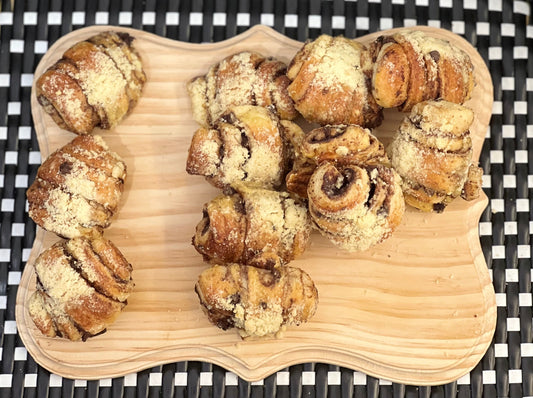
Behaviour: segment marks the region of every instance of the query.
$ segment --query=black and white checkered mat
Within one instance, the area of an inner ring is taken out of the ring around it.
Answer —
[[[0,208],[0,397],[39,396],[220,396],[272,396],[459,397],[533,397],[533,341],[531,236],[533,228],[533,26],[530,22],[531,5],[525,1],[489,0],[411,0],[317,1],[193,0],[189,1],[139,0],[64,0],[0,0],[0,152]],[[259,382],[249,383],[217,366],[193,361],[168,364],[118,378],[93,381],[64,379],[41,368],[27,353],[17,333],[15,318],[15,300],[20,277],[34,239],[35,227],[27,215],[25,191],[34,178],[41,160],[30,113],[30,94],[34,68],[50,45],[61,36],[75,29],[94,24],[106,24],[135,27],[177,40],[196,42],[219,41],[233,36],[256,24],[265,24],[290,37],[302,41],[324,33],[354,37],[378,30],[419,24],[445,28],[461,35],[476,47],[489,66],[494,85],[493,115],[480,159],[484,172],[483,186],[491,202],[482,216],[479,231],[484,254],[493,279],[497,301],[497,326],[493,342],[481,362],[467,375],[452,383],[434,387],[406,386],[370,377],[351,369],[316,363],[296,365],[278,372]]]

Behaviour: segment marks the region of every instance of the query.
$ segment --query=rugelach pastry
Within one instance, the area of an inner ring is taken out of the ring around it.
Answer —
[[[109,226],[112,216],[117,210],[124,187],[124,181],[126,177],[126,166],[123,160],[115,153],[110,150],[102,138],[96,135],[83,135],[75,138],[70,142],[50,155],[39,168],[35,180],[26,192],[29,205],[29,215],[37,225],[64,238],[72,238],[82,236],[90,236],[101,233],[103,229]]]
[[[37,280],[37,289],[30,297],[28,305],[29,314],[37,328],[48,337],[61,337],[76,341],[86,339],[104,332],[127,305],[127,300],[134,286],[132,278],[132,267],[113,243],[101,236],[94,239],[80,238],[58,242],[39,255],[34,264]]]
[[[368,129],[355,125],[328,125],[311,130],[307,135],[290,135],[295,153],[292,169],[286,177],[287,190],[298,195],[303,198],[307,198],[307,187],[311,176],[318,164],[327,161],[340,165],[354,164],[359,165],[376,165],[381,164],[388,165],[389,161],[383,145]]]
[[[80,135],[91,133],[95,127],[110,129],[116,126],[133,108],[139,99],[146,78],[139,55],[132,45],[134,38],[127,33],[107,31],[77,43],[67,50],[60,59],[37,79],[35,86],[37,100],[60,127]]]
[[[405,199],[408,204],[418,209],[429,212],[442,212],[450,202],[461,195],[465,200],[472,200],[480,196],[482,169],[472,163],[472,144],[469,129],[474,117],[473,111],[464,106],[446,101],[427,101],[414,106],[410,114],[403,121],[387,150],[388,150],[392,165],[402,178],[402,187]]]
[[[287,263],[303,253],[307,247],[311,231],[311,223],[306,206],[291,198],[286,192],[240,187],[230,194],[221,194],[213,199],[204,206],[202,219],[197,226],[192,242],[197,251],[203,255],[205,261],[218,264],[232,263],[251,264],[265,268],[271,268],[275,265],[268,256],[272,254],[276,255],[282,263]]]
[[[222,329],[236,328],[242,337],[255,337],[274,336],[286,326],[291,325],[298,325],[307,321],[314,315],[318,302],[318,292],[309,275],[299,268],[285,266],[272,269],[264,269],[238,264],[216,265],[202,272],[196,284],[195,289],[203,309],[212,323]]]
[[[339,36],[320,35],[316,40],[306,42],[291,61],[287,73],[291,83],[288,87],[289,96],[294,100],[296,108],[306,120],[323,125],[330,124],[356,124],[365,127],[376,127],[382,122],[382,116],[381,107],[377,104],[372,96],[370,82],[372,71],[372,65],[370,55],[365,46],[356,41]]]
[[[223,114],[216,122],[213,128],[199,128],[194,134],[188,152],[186,170],[189,174],[205,176],[206,180],[216,187],[222,188],[237,184],[243,184],[254,187],[276,189],[282,185],[289,166],[290,155],[285,135],[286,130],[299,129],[297,125],[289,121],[283,121],[269,108],[247,105],[232,107]]]
[[[293,103],[287,92],[287,87],[290,82],[286,75],[287,66],[282,62],[272,57],[264,57],[257,53],[248,51],[244,51],[225,58],[218,63],[210,67],[206,75],[197,77],[191,80],[187,86],[192,106],[193,118],[204,128],[212,127],[219,118],[223,114],[230,108],[241,105],[251,105],[265,107],[270,106],[281,119],[292,120],[298,115]]]
[[[474,84],[473,65],[467,53],[445,40],[433,37],[419,30],[407,30],[391,35],[381,36],[369,46],[373,61],[372,86],[373,96],[378,104],[385,108],[397,107],[402,111],[410,111],[415,104],[428,100],[441,99],[460,104],[470,99]]]
[[[309,211],[317,229],[334,244],[345,250],[353,252],[366,250],[388,238],[400,223],[404,213],[405,205],[400,184],[400,177],[393,169],[382,165],[373,166],[339,165],[325,161],[320,164],[313,173],[309,181],[308,190]]]

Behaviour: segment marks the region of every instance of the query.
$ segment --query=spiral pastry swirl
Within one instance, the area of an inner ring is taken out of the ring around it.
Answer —
[[[383,145],[368,129],[355,125],[329,125],[314,129],[294,145],[299,148],[291,171],[286,178],[287,190],[305,198],[307,197],[307,187],[311,176],[318,164],[327,161],[340,165],[354,164],[359,165],[368,165],[389,164],[389,160]]]
[[[393,169],[382,165],[372,166],[345,165],[338,166],[330,162],[322,162],[312,174],[308,188],[309,210],[315,225],[319,231],[336,245],[348,251],[363,251],[381,242],[390,236],[396,227],[400,224],[405,208],[403,196],[400,184],[400,177]]]

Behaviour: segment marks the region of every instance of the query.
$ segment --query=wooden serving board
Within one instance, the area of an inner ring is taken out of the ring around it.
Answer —
[[[207,71],[208,67],[228,55],[243,50],[253,50],[288,62],[303,43],[286,38],[267,27],[256,26],[235,38],[215,44],[191,44],[173,41],[148,33],[120,27],[94,26],[72,32],[56,42],[43,58],[35,72],[36,78],[74,43],[106,29],[124,30],[136,37],[135,45],[143,58],[148,79],[142,98],[133,112],[113,131],[99,131],[111,148],[124,158],[128,166],[126,188],[117,217],[105,235],[117,245],[133,265],[136,285],[125,310],[106,333],[83,342],[72,342],[57,338],[46,338],[37,331],[28,315],[26,303],[35,286],[33,263],[37,255],[59,238],[38,228],[35,242],[19,285],[16,309],[17,327],[27,350],[37,362],[49,370],[65,377],[87,379],[119,376],[169,362],[185,360],[200,360],[218,364],[248,380],[257,380],[289,365],[305,362],[333,363],[404,384],[431,385],[452,381],[469,372],[481,359],[490,343],[496,324],[495,296],[478,237],[478,220],[488,201],[485,195],[470,204],[458,198],[441,214],[425,214],[408,208],[403,222],[392,238],[365,253],[349,254],[337,249],[318,234],[314,234],[308,252],[291,264],[307,270],[319,289],[320,303],[316,314],[308,324],[289,328],[278,338],[242,340],[234,330],[223,331],[210,324],[202,312],[193,288],[198,276],[207,266],[190,243],[195,227],[202,217],[202,206],[219,192],[199,177],[185,174],[185,161],[189,142],[197,126],[193,120],[185,85],[188,80]],[[477,160],[487,130],[492,108],[493,91],[490,75],[481,57],[465,40],[445,30],[421,27],[430,34],[448,39],[469,53],[474,62],[477,85],[468,106],[474,109],[476,117],[471,131]],[[74,138],[73,134],[59,129],[38,104],[33,92],[32,111],[43,160],[54,150]],[[374,131],[386,144],[404,115],[395,110],[388,110],[383,125]],[[380,34],[376,33],[359,39],[366,44]]]

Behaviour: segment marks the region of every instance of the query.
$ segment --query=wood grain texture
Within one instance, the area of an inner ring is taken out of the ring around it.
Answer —
[[[228,55],[246,49],[277,57],[288,62],[301,45],[265,27],[257,26],[234,38],[220,43],[196,45],[173,41],[133,29],[96,26],[74,31],[57,41],[43,58],[34,74],[38,76],[72,44],[96,33],[111,28],[128,32],[136,37],[135,45],[143,58],[148,79],[142,98],[133,112],[113,131],[99,131],[111,148],[124,158],[128,166],[128,179],[118,216],[104,235],[117,245],[133,265],[136,286],[126,309],[106,333],[81,343],[43,337],[34,326],[27,312],[26,301],[36,287],[32,264],[39,253],[59,239],[39,228],[33,248],[19,285],[16,309],[17,327],[27,350],[40,365],[64,377],[90,379],[119,376],[164,363],[183,360],[201,360],[218,364],[248,380],[257,380],[292,364],[315,361],[340,365],[397,382],[420,385],[442,384],[454,380],[470,371],[481,359],[490,343],[496,323],[495,295],[478,237],[478,220],[487,203],[486,195],[469,204],[459,198],[450,205],[443,214],[427,214],[408,209],[402,224],[390,240],[364,253],[350,254],[341,251],[317,234],[313,234],[311,245],[306,254],[291,264],[307,270],[319,289],[320,303],[315,317],[307,324],[290,328],[278,339],[241,340],[235,331],[223,331],[211,325],[202,312],[193,288],[198,276],[207,266],[191,244],[195,226],[201,218],[202,205],[218,193],[200,177],[187,175],[185,171],[186,151],[195,128],[185,85],[190,78],[205,73],[208,67]],[[474,62],[477,85],[468,106],[474,109],[476,117],[471,130],[477,160],[486,133],[491,113],[493,96],[490,75],[481,57],[466,41],[450,32],[434,28],[420,27],[430,34],[448,39],[469,53]],[[75,136],[58,128],[43,111],[32,93],[32,111],[43,159]],[[385,123],[374,132],[387,143],[404,115],[394,109],[385,112]],[[366,44],[380,34],[376,33],[359,39]]]

